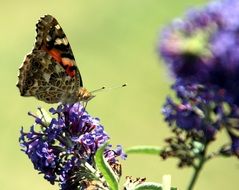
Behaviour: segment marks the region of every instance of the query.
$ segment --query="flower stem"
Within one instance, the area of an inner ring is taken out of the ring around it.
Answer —
[[[199,158],[199,162],[197,166],[195,167],[194,168],[194,172],[188,187],[187,190],[193,190],[193,188],[197,180],[202,169],[204,165],[207,160],[205,156],[206,154],[206,149],[204,149],[203,153]]]

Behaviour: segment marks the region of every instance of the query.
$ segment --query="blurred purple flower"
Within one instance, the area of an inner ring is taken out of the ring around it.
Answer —
[[[165,121],[169,122],[169,125],[173,127],[174,125],[186,131],[191,131],[193,130],[197,132],[202,133],[201,138],[201,142],[208,142],[214,140],[216,132],[220,129],[220,123],[225,122],[222,120],[224,113],[222,106],[221,108],[220,95],[216,94],[213,88],[207,89],[203,88],[201,85],[191,84],[187,84],[179,82],[173,86],[173,90],[175,90],[181,103],[175,103],[169,96],[167,99],[162,111],[165,117]],[[218,120],[211,118],[212,116],[218,118]]]
[[[181,138],[178,132],[177,128],[185,132],[188,136],[183,140],[188,141],[189,137],[205,145],[215,139],[217,132],[222,128],[226,128],[231,139],[231,152],[238,157],[239,153],[239,134],[230,132],[239,127],[239,54],[239,0],[221,0],[211,2],[202,9],[193,9],[189,11],[184,19],[176,19],[170,26],[166,27],[162,33],[158,47],[158,51],[170,69],[176,80],[172,88],[176,92],[179,102],[174,102],[171,98],[167,98],[163,111],[166,120],[173,129],[178,139],[174,143]],[[171,154],[176,154],[173,147]],[[188,147],[192,144],[190,140]],[[172,143],[172,138],[168,143]],[[189,164],[193,163],[190,160]]]
[[[235,0],[222,0],[220,1],[214,1],[208,4],[205,8],[197,10],[195,9],[189,11],[184,20],[177,19],[163,31],[158,48],[159,54],[164,58],[165,62],[169,65],[171,70],[175,77],[185,80],[206,85],[214,85],[226,91],[231,102],[239,105],[239,55],[239,36],[238,32],[239,28],[239,1]]]
[[[239,137],[235,137],[235,135],[232,139],[232,149],[231,147],[233,154],[235,154],[238,158],[239,156]]]

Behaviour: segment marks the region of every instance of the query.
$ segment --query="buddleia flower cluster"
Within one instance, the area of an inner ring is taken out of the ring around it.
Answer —
[[[39,108],[40,116],[28,113],[35,118],[35,122],[31,127],[29,132],[25,132],[21,129],[21,135],[19,140],[22,147],[22,151],[25,152],[33,164],[34,168],[44,175],[44,178],[50,182],[51,184],[58,183],[61,190],[98,189],[109,189],[103,176],[96,166],[94,157],[98,149],[104,145],[109,139],[109,137],[100,123],[99,119],[91,116],[86,112],[84,107],[79,103],[65,105],[61,104],[56,109],[52,108],[50,110],[51,116],[47,116],[43,110]],[[119,180],[121,173],[121,166],[118,159],[120,156],[123,160],[127,157],[119,144],[114,150],[109,144],[104,151],[104,157]]]
[[[213,1],[203,8],[190,10],[183,19],[176,19],[172,24],[165,28],[160,37],[158,48],[158,52],[168,66],[175,80],[172,89],[176,94],[178,100],[168,97],[163,108],[163,113],[166,121],[172,129],[173,133],[172,137],[166,139],[167,145],[161,153],[161,156],[165,159],[169,157],[175,157],[179,158],[179,167],[192,166],[197,167],[196,163],[197,159],[206,160],[211,158],[216,155],[227,156],[235,156],[239,158],[239,32],[239,1],[235,0],[223,0],[221,1]],[[218,132],[222,130],[226,132],[229,140],[221,147],[213,153],[208,154],[207,148],[217,137]]]

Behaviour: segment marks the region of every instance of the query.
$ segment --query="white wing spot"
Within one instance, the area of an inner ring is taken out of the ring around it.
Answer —
[[[50,41],[52,39],[50,35],[47,35],[46,38],[47,41]]]
[[[61,28],[59,24],[55,25],[55,28],[58,30]]]
[[[63,38],[62,40],[64,45],[67,45],[68,43],[68,42],[67,38]]]
[[[56,45],[60,45],[62,42],[63,41],[59,38],[57,38],[54,43]]]
[[[59,39],[61,38],[57,38],[54,43],[56,45],[61,45],[62,44],[67,45],[68,44],[68,40],[65,38]]]

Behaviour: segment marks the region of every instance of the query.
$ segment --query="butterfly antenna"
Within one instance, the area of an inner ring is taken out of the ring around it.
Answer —
[[[127,86],[127,83],[122,84],[121,86],[117,86],[109,88],[106,90],[111,90],[125,87]]]
[[[103,90],[107,87],[104,86],[100,88],[92,91],[89,93],[93,93],[92,94]]]
[[[104,86],[98,89],[91,91],[90,92],[92,98],[91,99],[94,97],[96,96],[94,94],[99,92],[103,92],[104,89],[105,91],[105,89],[109,91],[110,90],[120,88],[126,87],[128,85],[126,83],[120,86],[113,87],[109,88],[108,89]],[[85,110],[86,109],[88,102],[90,99],[88,100],[83,102],[83,106]]]
[[[109,88],[107,88],[104,86],[98,89],[91,91],[90,93],[94,94],[100,92],[104,90],[108,90],[107,91],[115,89],[122,88],[127,86],[127,83],[122,84],[121,86],[117,86]]]

